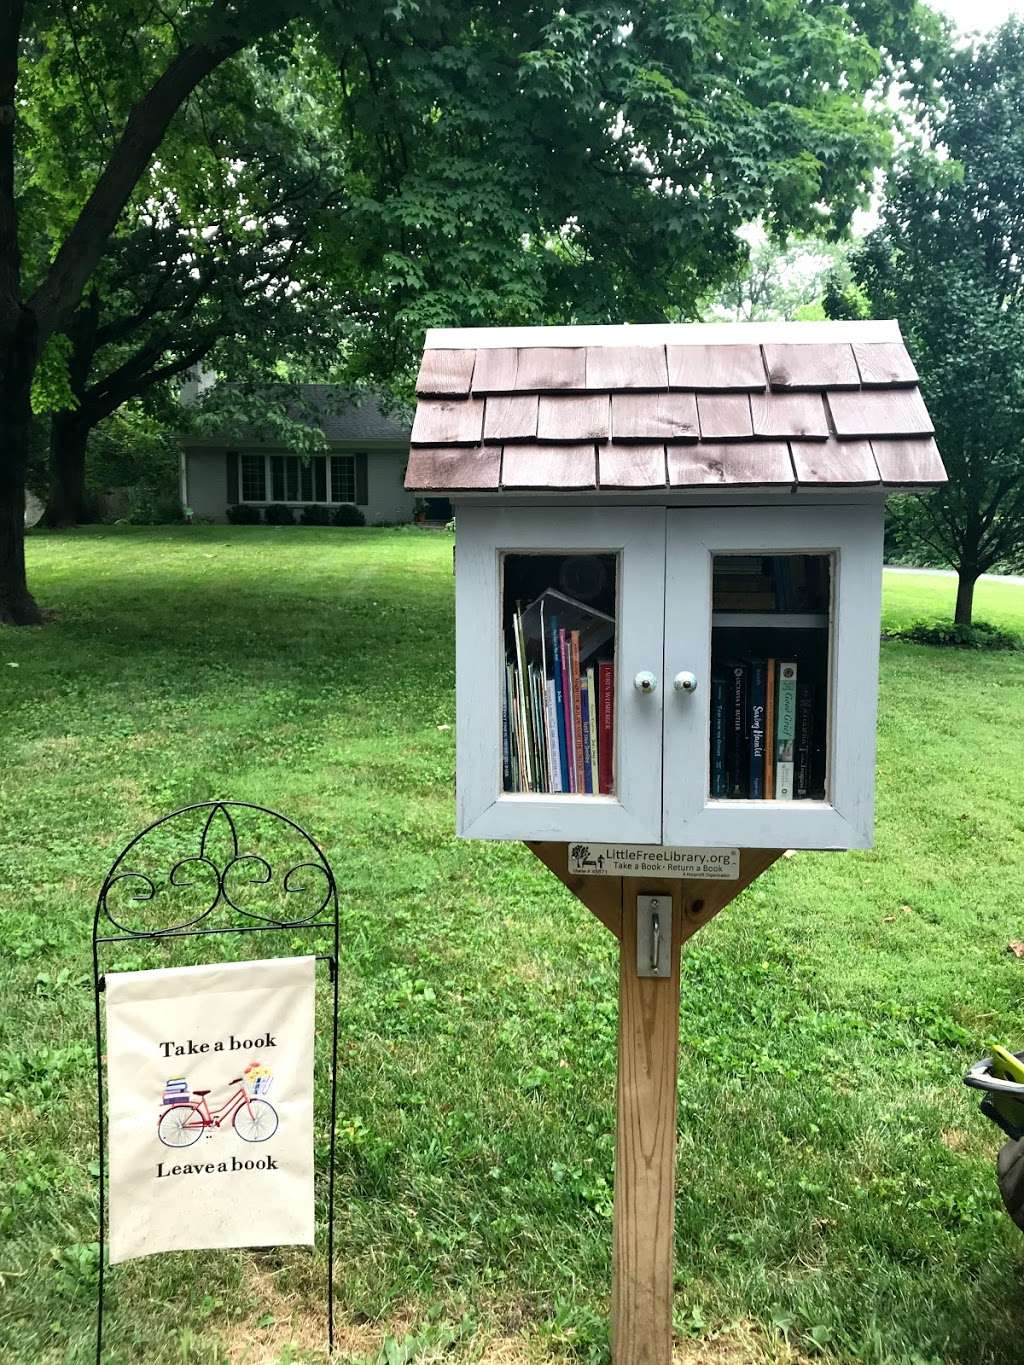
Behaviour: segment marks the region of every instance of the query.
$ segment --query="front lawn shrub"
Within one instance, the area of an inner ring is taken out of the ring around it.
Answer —
[[[270,504],[265,509],[264,515],[266,523],[270,525],[294,525],[295,521],[293,509],[285,504]]]
[[[887,633],[887,638],[934,646],[978,650],[1018,650],[1024,648],[1024,638],[1011,632],[1003,630],[989,623],[978,621],[968,625],[949,623],[916,622],[908,627]]]
[[[333,525],[341,527],[361,527],[366,525],[366,518],[362,511],[353,504],[342,504],[337,507],[333,517]]]
[[[260,523],[261,517],[259,508],[248,504],[236,504],[227,508],[226,515],[229,523],[239,525],[251,525]]]
[[[302,507],[299,520],[301,524],[313,526],[329,526],[333,520],[331,510],[328,506],[321,504],[315,504]]]

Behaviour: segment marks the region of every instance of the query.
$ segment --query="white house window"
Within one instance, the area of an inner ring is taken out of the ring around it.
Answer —
[[[355,457],[351,455],[332,455],[330,462],[331,492],[331,503],[354,503],[356,499],[356,486]]]
[[[272,496],[274,501],[311,503],[328,501],[326,481],[326,460],[324,456],[314,456],[305,462],[297,456],[270,456]]]
[[[356,503],[359,491],[358,460],[366,457],[353,454],[311,456],[304,460],[301,456],[285,454],[244,454],[239,457],[241,502],[302,504],[327,503]]]
[[[256,501],[261,502],[266,500],[266,477],[265,460],[262,455],[242,455],[241,460],[241,495],[243,501]]]

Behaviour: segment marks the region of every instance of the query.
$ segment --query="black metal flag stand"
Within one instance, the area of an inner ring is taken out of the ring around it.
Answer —
[[[339,982],[339,903],[334,874],[323,852],[307,832],[288,817],[261,806],[235,801],[210,801],[181,808],[146,827],[126,845],[106,875],[97,900],[92,936],[99,1158],[99,1266],[95,1360],[100,1365],[103,1345],[106,1230],[106,1158],[101,995],[105,985],[100,958],[106,945],[265,932],[329,933],[332,945],[330,953],[317,955],[317,961],[328,962],[332,989],[327,1216],[327,1280],[326,1305],[328,1349],[334,1345],[334,1210]],[[244,812],[280,823],[275,828],[298,842],[304,856],[291,863],[278,885],[281,893],[297,897],[298,917],[271,915],[239,904],[253,888],[270,887],[275,877],[273,865],[256,851],[243,851],[238,835]],[[198,842],[198,851],[163,861],[166,879],[132,865],[147,838],[160,851],[174,834],[173,822],[190,823],[189,816],[208,811]],[[133,928],[123,921],[143,903],[149,911],[161,891],[181,901],[181,893],[198,892],[204,907],[163,927]],[[111,909],[110,895],[121,883],[134,883],[124,896],[124,908]],[[217,844],[225,846],[228,857],[216,859]]]

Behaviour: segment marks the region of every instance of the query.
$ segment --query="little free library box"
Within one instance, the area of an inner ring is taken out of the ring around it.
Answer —
[[[454,501],[456,525],[457,830],[465,838],[523,840],[620,939],[620,1033],[613,1336],[616,1365],[670,1361],[673,1169],[680,945],[787,849],[851,849],[872,845],[884,503],[889,490],[925,490],[946,480],[915,370],[895,321],[778,324],[609,326],[434,330],[426,334],[406,486]],[[658,876],[665,858],[643,857],[643,849],[731,850],[708,877]],[[630,848],[640,855],[638,875],[609,876]]]

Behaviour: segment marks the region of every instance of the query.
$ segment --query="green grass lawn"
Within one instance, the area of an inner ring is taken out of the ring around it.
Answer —
[[[173,807],[221,794],[280,808],[324,843],[343,889],[343,997],[338,1180],[340,1359],[348,1363],[605,1361],[613,1169],[616,967],[612,939],[521,846],[455,841],[451,539],[440,532],[208,527],[98,530],[30,538],[32,584],[57,619],[41,631],[0,632],[0,999],[0,1361],[31,1365],[90,1361],[95,1262],[95,1163],[89,941],[94,895],[110,861],[134,830]],[[680,1361],[836,1361],[1012,1365],[1024,1359],[1024,1239],[1001,1211],[992,1163],[999,1139],[959,1080],[991,1038],[1024,1046],[1023,965],[1006,948],[1024,935],[1024,657],[883,644],[876,850],[783,859],[698,937],[687,956],[683,988],[676,1303]],[[109,1362],[320,1362],[322,1261],[290,1249],[173,1255],[113,1269]],[[951,581],[888,576],[886,621],[941,614]],[[981,585],[978,615],[1018,630],[1024,620],[1024,588]],[[140,950],[120,965],[151,962]]]

